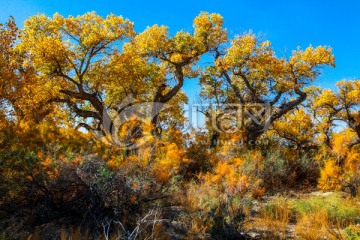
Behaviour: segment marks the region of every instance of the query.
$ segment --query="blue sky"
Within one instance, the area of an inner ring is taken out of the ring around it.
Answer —
[[[0,0],[0,22],[5,22],[10,15],[14,16],[19,25],[28,17],[37,13],[44,13],[50,16],[56,12],[65,16],[70,15],[79,15],[89,11],[94,11],[103,16],[112,13],[126,17],[135,23],[135,28],[139,32],[154,24],[161,24],[169,26],[172,33],[182,29],[192,31],[192,19],[202,11],[221,13],[224,18],[226,27],[232,36],[250,30],[271,41],[278,55],[283,56],[285,51],[289,54],[298,46],[304,48],[311,44],[314,46],[319,45],[326,45],[332,47],[336,58],[336,68],[323,68],[323,74],[316,83],[325,88],[333,88],[336,82],[342,79],[349,79],[360,78],[360,1],[351,0],[336,1],[330,0],[324,1],[316,0],[294,1],[290,0],[284,1],[257,1],[227,0],[219,1],[211,0],[153,1],[122,0],[15,0]],[[184,89],[192,102],[199,90],[196,80],[186,82]]]

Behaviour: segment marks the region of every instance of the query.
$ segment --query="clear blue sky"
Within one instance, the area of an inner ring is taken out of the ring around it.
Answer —
[[[192,19],[202,11],[221,13],[224,18],[226,27],[231,35],[239,34],[245,31],[251,30],[255,33],[261,34],[265,38],[271,41],[278,55],[282,56],[285,50],[289,53],[298,46],[305,48],[310,44],[315,45],[326,45],[332,47],[336,58],[336,69],[327,68],[323,70],[323,75],[316,83],[325,88],[332,88],[337,80],[360,78],[360,1],[351,0],[336,1],[332,0],[280,1],[268,1],[236,0],[232,1],[226,0],[219,1],[211,0],[194,0],[168,1],[150,0],[146,1],[128,0],[9,0],[0,0],[0,22],[5,22],[10,15],[14,16],[20,25],[27,17],[40,12],[50,16],[57,11],[64,16],[71,15],[79,15],[89,11],[94,11],[103,16],[112,13],[126,17],[135,23],[135,27],[138,32],[153,24],[163,24],[169,26],[172,33],[182,29],[192,31]],[[184,88],[192,102],[199,89],[195,81],[187,81]]]

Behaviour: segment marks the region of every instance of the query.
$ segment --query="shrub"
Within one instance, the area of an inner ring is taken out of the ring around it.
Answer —
[[[198,184],[193,183],[189,185],[187,193],[187,199],[184,204],[188,207],[189,214],[185,215],[183,221],[188,222],[190,218],[192,223],[188,226],[190,238],[213,239],[242,239],[245,237],[241,234],[246,212],[249,212],[251,202],[247,201],[247,198],[243,196],[239,193],[235,194],[228,192],[218,185],[208,182],[196,183]]]
[[[275,192],[283,191],[286,189],[292,189],[302,187],[316,186],[319,173],[319,164],[309,155],[298,156],[296,152],[291,152],[291,150],[282,149],[281,151],[272,151],[270,150],[263,154],[258,151],[250,151],[240,156],[244,159],[244,172],[253,178],[261,181],[262,186],[266,191]]]

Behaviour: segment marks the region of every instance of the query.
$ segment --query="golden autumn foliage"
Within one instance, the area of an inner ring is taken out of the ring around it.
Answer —
[[[319,115],[326,119],[328,122],[341,121],[347,124],[348,128],[357,135],[350,144],[355,145],[359,143],[360,135],[360,123],[359,112],[358,108],[360,103],[360,80],[352,80],[348,81],[342,80],[337,83],[336,85],[338,89],[336,93],[332,91],[327,89],[323,91],[322,95],[317,98],[315,102],[314,107],[319,113]]]
[[[244,230],[245,221],[278,233],[275,237],[286,238],[290,221],[296,221],[295,233],[305,237],[320,236],[317,232],[303,230],[312,224],[322,229],[321,234],[335,221],[329,212],[321,211],[308,215],[295,208],[304,203],[290,202],[285,198],[277,199],[273,194],[294,195],[316,190],[341,191],[356,199],[360,190],[360,80],[339,81],[334,90],[322,89],[313,85],[324,66],[335,67],[335,59],[331,47],[321,46],[293,50],[289,57],[278,56],[271,43],[250,32],[230,38],[221,14],[202,12],[194,19],[192,29],[170,32],[171,27],[155,24],[138,33],[130,20],[113,14],[103,17],[93,11],[80,16],[67,16],[38,14],[26,20],[22,29],[17,27],[13,18],[0,27],[0,216],[9,222],[0,221],[0,238],[25,239],[36,238],[39,227],[60,226],[63,239],[71,232],[96,238],[142,239],[155,238],[165,232],[159,239],[170,239],[177,230],[181,236],[187,234],[185,239],[242,239],[248,234]],[[196,110],[204,114],[204,123],[201,128],[188,128],[192,109],[186,109],[187,96],[183,86],[187,82],[200,85],[200,105]],[[346,219],[336,227],[344,230],[355,221],[352,205]],[[317,222],[313,218],[323,219]]]
[[[345,129],[344,131],[337,133],[333,134],[332,148],[331,153],[327,155],[330,156],[330,159],[324,159],[324,167],[321,171],[321,177],[319,180],[318,186],[322,189],[326,190],[331,189],[337,189],[342,190],[346,189],[350,190],[353,195],[357,194],[359,190],[359,172],[359,161],[360,153],[359,149],[355,146],[356,147],[349,146],[355,140],[352,140],[358,136],[350,129]]]
[[[321,123],[323,127],[327,132],[325,142],[328,148],[325,150],[324,167],[321,171],[321,177],[319,180],[319,187],[323,189],[346,189],[350,191],[352,195],[356,195],[359,190],[359,170],[357,166],[359,163],[359,146],[360,140],[359,129],[360,123],[358,118],[359,112],[359,96],[360,87],[359,80],[347,81],[344,80],[337,83],[337,91],[328,90],[324,90],[321,95],[316,98],[313,108],[322,119]],[[340,123],[346,125],[342,131],[334,132],[334,126]],[[333,160],[327,160],[328,157]]]
[[[259,139],[265,133],[264,129],[270,124],[272,124],[282,117],[291,112],[306,100],[308,96],[306,89],[316,78],[320,74],[319,69],[323,65],[335,66],[335,59],[330,47],[320,46],[315,48],[311,46],[304,50],[298,49],[292,52],[292,55],[287,59],[276,56],[269,41],[259,41],[256,35],[250,32],[236,37],[226,46],[220,44],[214,51],[216,53],[213,65],[207,66],[201,77],[202,89],[201,95],[204,99],[217,105],[225,103],[230,104],[239,104],[245,107],[250,106],[266,106],[273,109],[263,121],[258,122],[248,117],[240,124],[247,142],[253,142]]]
[[[337,165],[335,160],[333,159],[328,159],[325,161],[325,165],[321,172],[321,176],[318,183],[320,188],[325,190],[334,189],[338,189],[342,186],[340,184],[341,182],[340,178],[341,172],[341,168]]]
[[[294,144],[296,148],[300,149],[304,148],[308,151],[314,143],[314,137],[317,133],[317,130],[315,126],[314,121],[310,115],[306,113],[304,109],[294,110],[294,113],[285,115],[284,118],[274,123],[273,128],[278,135],[282,138],[289,141]]]

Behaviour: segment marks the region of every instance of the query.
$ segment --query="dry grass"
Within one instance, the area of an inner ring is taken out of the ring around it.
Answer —
[[[286,239],[288,230],[288,226],[292,217],[292,212],[289,206],[287,199],[282,197],[276,197],[265,204],[260,212],[259,216],[253,219],[253,221],[247,223],[245,228],[249,231],[253,230],[257,232],[258,231],[265,235],[266,239]]]
[[[297,216],[297,222],[295,226],[295,234],[299,239],[310,240],[324,239],[335,240],[340,240],[345,238],[342,232],[340,224],[333,224],[326,211],[322,210],[314,212],[310,214],[301,214]]]
[[[325,197],[317,196],[305,197],[297,199],[287,199],[283,197],[276,197],[263,204],[261,211],[251,223],[246,225],[247,229],[252,229],[252,231],[262,233],[266,239],[287,239],[290,237],[297,239],[312,240],[322,239],[335,240],[360,239],[360,237],[356,231],[358,230],[356,223],[360,215],[360,209],[357,202],[352,199],[347,199],[337,194]],[[289,225],[292,221],[294,223],[293,232],[290,232]]]

